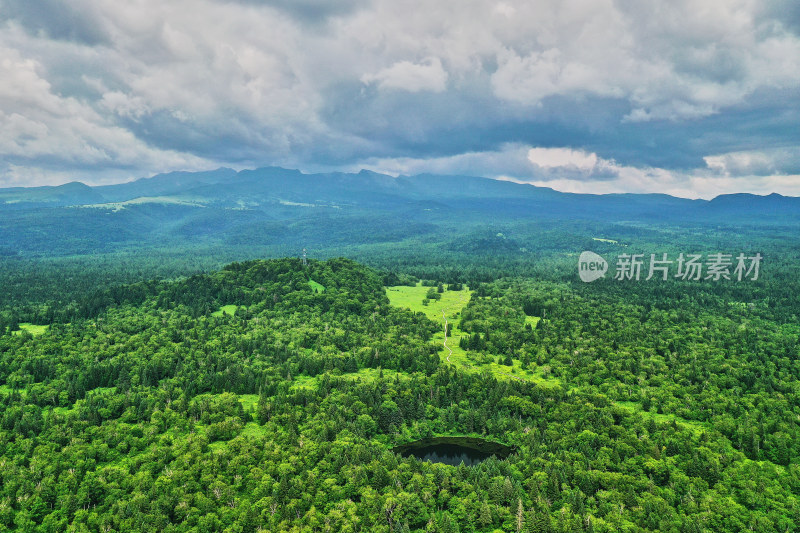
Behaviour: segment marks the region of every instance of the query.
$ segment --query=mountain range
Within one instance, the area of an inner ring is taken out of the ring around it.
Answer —
[[[182,245],[188,242],[230,246],[254,245],[333,247],[418,239],[441,240],[444,234],[478,232],[487,227],[583,220],[607,224],[708,224],[729,226],[746,225],[796,225],[800,220],[800,198],[777,195],[728,194],[709,200],[691,200],[660,194],[571,194],[531,185],[471,176],[422,175],[394,177],[373,172],[305,174],[297,170],[270,167],[239,171],[227,168],[201,172],[174,172],[115,185],[89,186],[77,181],[58,186],[0,189],[0,254],[8,256],[94,253],[133,247]]]

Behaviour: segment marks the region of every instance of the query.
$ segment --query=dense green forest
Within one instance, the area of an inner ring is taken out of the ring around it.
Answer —
[[[539,276],[514,274],[522,265],[513,255],[494,257],[505,266],[493,276],[477,260],[438,265],[430,258],[415,269],[386,266],[376,269],[345,259],[314,260],[286,259],[234,262],[220,270],[171,280],[86,284],[83,291],[28,297],[29,306],[6,306],[0,332],[0,528],[24,531],[677,531],[792,531],[800,527],[800,444],[798,440],[800,327],[789,252],[758,281],[738,284],[703,282],[622,283],[606,280],[592,285],[573,281],[565,259],[542,258]],[[421,277],[427,285],[470,295],[459,312],[463,364],[447,364],[440,340],[442,324],[417,311],[390,304],[386,286],[417,283]],[[515,446],[518,451],[506,460],[491,459],[471,467],[426,462],[392,453],[392,446],[433,435],[472,435]],[[53,267],[37,275],[54,281],[78,273]]]
[[[0,205],[0,472],[0,531],[481,531],[790,531],[800,528],[800,300],[795,199],[751,197],[699,203],[665,197],[594,198],[471,178],[395,179],[368,173],[311,177],[280,169],[261,169],[220,187],[216,173],[167,175],[110,188],[45,189]],[[763,253],[762,275],[755,281],[613,281],[612,275],[588,285],[576,279],[577,255],[591,249],[610,260],[622,253]],[[468,467],[429,462],[392,453],[395,446],[437,436],[472,436],[514,447],[516,453]],[[188,202],[184,179],[196,184]],[[305,265],[299,256],[306,246],[312,258]]]

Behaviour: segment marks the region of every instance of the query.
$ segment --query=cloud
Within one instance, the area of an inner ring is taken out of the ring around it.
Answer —
[[[708,168],[725,176],[732,176],[753,175],[762,176],[800,174],[800,147],[743,151],[707,156],[704,160]]]
[[[362,168],[392,175],[439,174],[479,176],[533,183],[586,183],[613,180],[630,171],[632,167],[628,168],[617,165],[614,161],[605,160],[594,153],[566,148],[546,148],[515,144],[506,144],[496,150],[464,153],[450,156],[427,158],[371,158],[358,162],[346,170],[355,171]],[[665,171],[650,169],[651,174]]]
[[[52,39],[78,42],[89,45],[101,44],[107,41],[107,36],[81,4],[87,4],[82,0],[73,0],[69,2],[64,2],[56,0],[3,0],[0,4],[0,19],[11,19],[18,22],[33,32],[42,34]]]
[[[35,61],[23,58],[14,50],[0,48],[0,78],[3,82],[0,86],[0,151],[5,162],[0,168],[0,176],[5,175],[5,179],[16,181],[23,168],[30,167],[33,175],[42,176],[42,169],[52,168],[63,174],[62,168],[73,168],[76,174],[80,171],[97,167],[106,169],[171,168],[202,168],[209,163],[196,156],[152,148],[125,129],[108,122],[91,107],[74,98],[66,97],[54,93],[49,82],[39,75],[40,65]]]
[[[595,153],[588,153],[582,150],[574,150],[567,148],[531,148],[528,152],[528,160],[533,164],[543,169],[564,168],[570,168],[583,171],[590,172],[596,169],[600,160]]]
[[[686,175],[662,170],[647,170],[628,168],[617,179],[591,182],[567,179],[540,181],[528,181],[510,180],[533,185],[552,188],[564,192],[588,194],[637,193],[657,193],[692,199],[711,199],[722,194],[741,193],[748,193],[764,195],[779,191],[788,196],[800,196],[800,174],[788,176],[754,176],[737,178],[727,177],[722,178],[699,175]]]
[[[434,174],[497,177],[505,175],[522,176],[532,176],[533,168],[527,156],[530,148],[522,145],[506,145],[497,150],[478,152],[468,152],[450,156],[422,158],[403,157],[399,158],[370,158],[359,161],[347,167],[347,171],[357,171],[361,169],[365,169],[395,176],[403,175]]]
[[[251,5],[253,6],[275,8],[304,23],[318,24],[326,21],[331,17],[349,15],[367,3],[360,0],[338,0],[334,2],[326,0],[221,0],[233,4]]]
[[[366,74],[361,77],[361,81],[365,84],[375,83],[381,88],[388,88],[399,89],[411,92],[427,91],[440,92],[445,90],[448,76],[442,67],[441,61],[437,58],[430,57],[417,64],[406,61],[401,61],[374,74]]]
[[[617,178],[622,168],[615,161],[602,158],[595,153],[567,148],[546,148],[536,147],[528,150],[528,159],[533,166],[539,170],[538,175],[543,179],[562,179],[566,178],[585,181],[592,180],[605,180]]]
[[[495,151],[471,152],[446,157],[424,158],[370,158],[344,169],[350,171],[366,169],[395,176],[431,173],[450,175],[482,176],[568,192],[590,194],[629,193],[663,193],[686,198],[701,198],[710,199],[722,194],[741,192],[764,194],[780,191],[788,195],[800,196],[800,171],[790,174],[758,173],[759,166],[768,160],[774,169],[777,162],[796,165],[798,153],[788,150],[777,150],[770,153],[738,153],[706,157],[707,167],[678,171],[655,167],[623,165],[599,157],[596,153],[566,148],[548,148],[509,144]]]
[[[4,79],[0,86],[0,160],[14,166],[15,180],[30,168],[31,184],[43,180],[46,169],[107,180],[128,172],[127,178],[180,167],[285,165],[303,168],[350,168],[369,161],[416,167],[478,169],[485,175],[504,174],[551,182],[561,180],[610,188],[626,169],[640,169],[651,180],[702,187],[691,175],[742,185],[750,178],[797,175],[800,110],[800,41],[795,2],[735,0],[547,0],[459,1],[381,0],[189,0],[120,2],[77,0],[73,2],[0,0],[0,46]],[[513,154],[513,163],[506,163],[496,154]],[[636,178],[616,183],[636,187]],[[785,179],[770,182],[785,188]]]

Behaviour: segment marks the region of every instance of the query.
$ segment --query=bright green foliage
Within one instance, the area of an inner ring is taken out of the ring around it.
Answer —
[[[211,313],[211,316],[218,317],[225,315],[233,316],[236,312],[238,307],[237,305],[224,305],[217,311]]]
[[[36,325],[28,323],[19,323],[19,330],[12,331],[12,334],[19,335],[24,333],[28,333],[34,336],[40,335],[47,331],[49,326],[47,325]]]
[[[381,274],[348,260],[308,261],[286,259],[232,264],[219,272],[168,282],[150,282],[119,288],[69,321],[54,320],[46,335],[0,334],[0,528],[27,531],[464,531],[791,531],[800,528],[800,488],[798,326],[752,287],[730,295],[699,288],[687,299],[685,287],[631,288],[626,293],[565,283],[510,279],[470,286],[472,290],[438,292],[438,285],[384,289]],[[388,450],[398,443],[436,434],[478,435],[519,447],[507,461],[490,459],[474,467],[452,467],[397,456]],[[454,323],[452,332],[465,342],[456,361],[442,362],[442,310]],[[442,297],[423,308],[421,301],[431,286]],[[324,293],[312,289],[309,277],[325,287]],[[235,306],[234,313],[215,313],[225,306]],[[746,301],[754,306],[729,305],[732,300]]]
[[[308,283],[314,292],[320,293],[325,291],[325,287],[321,284],[313,280],[309,280]]]

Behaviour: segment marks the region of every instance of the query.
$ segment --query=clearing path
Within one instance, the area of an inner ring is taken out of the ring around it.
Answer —
[[[414,312],[421,312],[434,321],[442,320],[443,330],[434,336],[434,340],[442,342],[442,356],[448,364],[453,364],[463,369],[475,372],[488,370],[497,377],[522,381],[530,381],[543,386],[563,386],[559,379],[545,378],[540,372],[524,369],[518,360],[510,367],[493,361],[479,362],[472,360],[472,356],[457,344],[453,345],[451,341],[460,333],[458,329],[460,322],[458,315],[470,300],[474,290],[444,291],[440,300],[431,300],[427,306],[422,304],[430,287],[418,284],[414,286],[401,286],[385,287],[392,306],[407,308]],[[526,321],[535,327],[538,317],[527,317]]]
[[[418,285],[414,287],[404,286],[386,287],[387,292],[391,305],[409,309],[414,312],[422,312],[434,321],[441,319],[443,323],[443,332],[434,337],[438,341],[438,335],[442,335],[443,348],[447,350],[446,362],[474,372],[488,370],[496,376],[514,380],[531,382],[544,387],[559,387],[567,391],[578,391],[581,387],[575,387],[555,377],[544,377],[540,371],[532,371],[522,368],[516,360],[511,368],[514,373],[508,371],[509,367],[495,362],[474,363],[462,348],[448,345],[448,330],[448,326],[452,321],[453,331],[457,329],[460,321],[454,316],[461,311],[472,296],[473,291],[446,291],[440,300],[432,300],[428,306],[421,304],[429,288]],[[658,422],[674,421],[698,433],[709,430],[710,426],[700,422],[685,419],[672,414],[660,414],[644,411],[640,403],[625,401],[612,401],[615,405],[628,411],[647,417],[652,417]],[[535,328],[540,317],[526,317],[525,321]]]
[[[414,312],[421,312],[434,321],[442,321],[443,331],[434,335],[434,340],[442,342],[443,349],[441,353],[446,361],[468,371],[477,372],[488,370],[497,377],[537,383],[542,386],[565,386],[557,379],[544,377],[540,372],[524,369],[518,360],[510,367],[493,361],[479,362],[471,360],[472,356],[459,346],[448,343],[458,331],[460,320],[457,316],[470,300],[474,291],[465,289],[461,291],[444,291],[440,300],[431,300],[427,306],[422,304],[430,287],[419,284],[415,286],[401,286],[385,287],[391,305],[409,309]],[[530,322],[534,327],[538,318],[530,317]],[[450,328],[450,336],[446,335]]]
[[[440,293],[441,299],[431,299],[427,306],[422,303],[431,287],[418,284],[414,286],[398,286],[386,287],[386,292],[391,304],[396,307],[407,308],[413,312],[421,312],[435,322],[442,321],[443,331],[435,334],[434,340],[442,342],[443,348],[442,352],[448,363],[459,365],[466,363],[467,353],[457,345],[453,346],[448,344],[447,332],[448,324],[452,326],[451,330],[456,330],[459,322],[456,316],[464,307],[470,299],[474,291],[465,288],[460,291],[447,291]]]
[[[448,350],[448,354],[446,359],[448,363],[451,363],[450,358],[452,354],[452,349],[447,346],[447,341],[448,321],[446,317],[445,310],[442,310],[442,315],[444,323],[444,337],[443,344],[444,348]]]
[[[448,354],[446,358],[448,364],[452,364],[450,358],[453,354],[453,350],[447,345],[448,333],[448,320],[446,314],[446,309],[442,309],[442,314],[444,329],[443,333],[444,335],[443,344],[444,348],[448,350]],[[463,293],[460,299],[459,298],[458,307],[459,312],[465,305],[464,301],[465,299]],[[467,292],[465,291],[458,291],[461,292]],[[471,295],[471,290],[469,294]]]

